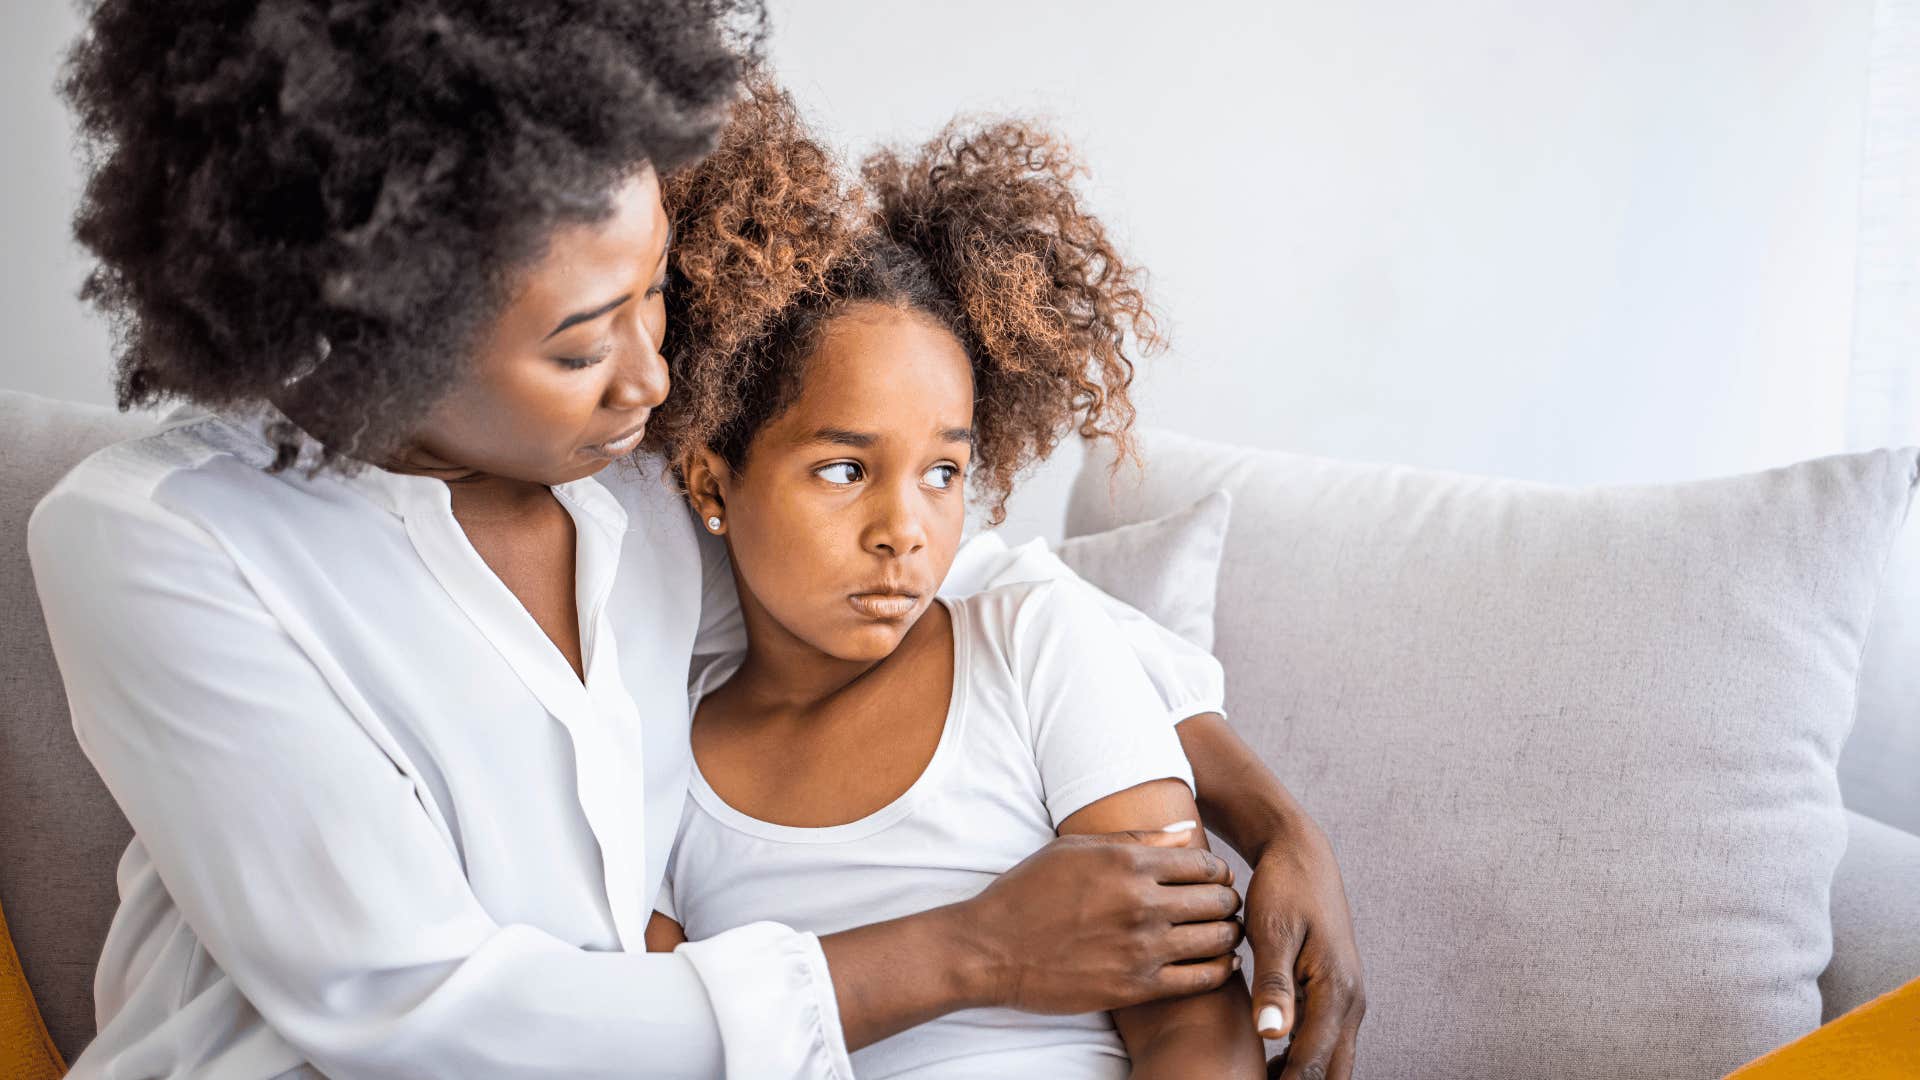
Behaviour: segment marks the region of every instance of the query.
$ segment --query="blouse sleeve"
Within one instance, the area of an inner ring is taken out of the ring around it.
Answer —
[[[670,954],[583,951],[533,926],[495,922],[472,893],[450,838],[426,808],[432,804],[356,718],[368,714],[351,683],[272,615],[271,583],[256,582],[207,531],[141,497],[61,488],[40,505],[29,526],[30,555],[80,743],[133,827],[173,901],[208,953],[273,1028],[327,1075],[374,1078],[438,1075],[507,1078],[851,1076],[825,962],[816,938],[771,924],[754,924]]]
[[[1088,584],[1037,539],[1012,548],[991,532],[977,535],[961,547],[941,591],[944,596],[962,597],[1008,584],[1043,581],[1067,582],[1070,589],[1087,595],[1105,612],[1138,662],[1169,720],[1174,723],[1205,713],[1224,713],[1224,672],[1219,662],[1207,651],[1168,630],[1129,605]]]

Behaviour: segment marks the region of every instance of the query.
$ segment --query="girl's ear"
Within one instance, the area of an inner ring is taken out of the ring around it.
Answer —
[[[726,493],[732,479],[731,471],[723,459],[711,450],[704,450],[689,454],[682,468],[689,502],[709,532],[723,534],[726,528]]]

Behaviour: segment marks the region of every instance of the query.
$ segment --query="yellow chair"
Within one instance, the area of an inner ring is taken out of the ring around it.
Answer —
[[[66,1067],[43,1022],[8,932],[4,912],[0,909],[0,1075],[13,1080],[56,1080],[65,1074]]]
[[[1730,1075],[1727,1080],[1799,1080],[1803,1078],[1846,1078],[1850,1080],[1909,1080],[1920,1075],[1920,978],[1856,1008],[1795,1042],[1769,1053]]]

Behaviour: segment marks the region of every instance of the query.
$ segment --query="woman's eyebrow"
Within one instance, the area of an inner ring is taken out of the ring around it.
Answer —
[[[964,443],[969,445],[973,444],[975,438],[974,431],[969,427],[958,427],[945,429],[939,432],[939,437],[942,441]]]
[[[576,325],[596,319],[618,308],[630,300],[633,294],[629,293],[591,310],[579,312],[566,316],[543,340],[547,340]]]

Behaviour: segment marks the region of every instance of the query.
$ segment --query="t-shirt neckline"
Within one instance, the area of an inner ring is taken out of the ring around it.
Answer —
[[[803,844],[842,843],[864,839],[891,827],[911,813],[926,791],[932,787],[957,746],[966,711],[965,704],[969,680],[966,675],[971,648],[965,605],[935,597],[949,612],[952,630],[953,670],[948,712],[933,755],[909,788],[883,807],[853,821],[833,826],[809,827],[782,825],[751,816],[730,805],[708,784],[695,756],[691,763],[690,791],[697,804],[718,822],[739,832],[780,843]],[[701,675],[690,702],[689,715],[696,711],[710,678],[724,669],[717,664]],[[725,670],[729,677],[737,664]]]

